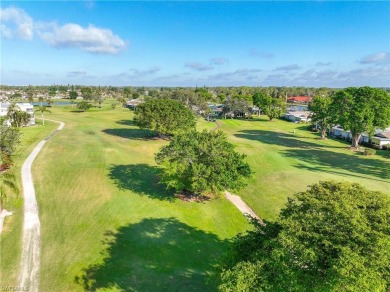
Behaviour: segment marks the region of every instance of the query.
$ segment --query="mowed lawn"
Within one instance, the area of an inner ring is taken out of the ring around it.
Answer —
[[[359,152],[354,152],[347,149],[349,144],[339,140],[330,139],[324,140],[319,140],[319,134],[308,131],[308,125],[302,124],[296,124],[282,120],[268,121],[267,117],[256,118],[252,120],[238,120],[224,119],[220,120],[221,129],[228,133],[229,138],[236,146],[238,151],[247,154],[247,160],[255,173],[247,187],[237,193],[255,210],[260,217],[268,219],[275,219],[281,208],[286,202],[288,197],[297,192],[305,190],[308,185],[324,180],[340,180],[360,183],[371,190],[381,191],[390,195],[390,159],[385,157],[385,153],[390,154],[390,151],[379,151],[379,155],[371,156],[364,156]]]
[[[250,226],[240,212],[223,198],[200,203],[179,201],[159,183],[159,170],[154,161],[154,153],[168,141],[148,139],[150,132],[139,130],[132,122],[133,114],[130,110],[119,108],[112,110],[108,102],[101,110],[96,108],[84,113],[72,112],[71,107],[56,107],[48,117],[66,122],[65,128],[44,147],[33,167],[33,172],[38,199],[41,223],[42,247],[40,291],[81,291],[85,290],[118,291],[201,291],[215,290],[215,286],[207,281],[219,259],[228,246],[227,241],[238,233],[247,230]]]
[[[48,117],[66,122],[66,126],[55,138],[46,144],[33,167],[33,172],[39,204],[42,230],[42,253],[40,291],[206,291],[215,289],[214,283],[207,283],[207,279],[227,247],[229,239],[250,227],[242,215],[223,198],[200,203],[188,203],[176,199],[158,183],[160,170],[154,162],[154,153],[168,141],[152,140],[148,131],[139,130],[132,122],[133,114],[127,109],[119,108],[112,110],[108,101],[102,109],[94,108],[84,113],[72,112],[72,107],[56,107]],[[264,219],[275,219],[279,211],[287,201],[287,197],[321,180],[332,179],[358,182],[371,189],[390,193],[390,160],[380,156],[366,157],[346,149],[348,144],[330,139],[323,141],[318,139],[318,134],[307,131],[307,126],[281,121],[268,122],[264,117],[251,120],[219,120],[222,130],[226,132],[230,141],[234,143],[237,151],[245,153],[254,173],[246,188],[237,193]],[[199,118],[198,129],[214,129],[216,124]]]

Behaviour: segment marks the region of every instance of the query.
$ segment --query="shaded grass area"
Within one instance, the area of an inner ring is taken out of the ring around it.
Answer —
[[[224,199],[215,199],[202,204],[185,202],[175,198],[158,183],[160,170],[154,162],[154,153],[168,141],[149,139],[148,131],[139,130],[132,120],[133,112],[122,108],[112,109],[108,100],[101,109],[94,108],[84,113],[71,113],[71,107],[53,108],[51,118],[66,122],[66,127],[53,139],[46,144],[33,166],[33,172],[40,211],[42,231],[41,291],[202,291],[212,290],[216,287],[205,280],[213,273],[218,256],[225,252],[230,238],[250,227],[238,210]],[[329,139],[325,141],[318,140],[318,135],[306,131],[303,126],[283,121],[269,122],[264,118],[249,120],[220,120],[221,128],[236,146],[237,151],[247,154],[247,160],[256,174],[250,179],[247,187],[238,193],[262,218],[273,219],[287,200],[288,196],[305,189],[307,185],[326,179],[343,179],[361,183],[371,189],[387,192],[390,186],[389,175],[390,161],[379,156],[363,157],[346,150],[347,144]],[[198,128],[213,129],[216,125],[198,118]]]
[[[57,127],[57,123],[45,122],[44,128],[41,124],[39,120],[37,120],[37,126],[31,127],[25,127],[20,129],[21,133],[21,143],[13,157],[14,163],[12,170],[15,175],[17,181],[17,185],[20,193],[18,197],[13,194],[8,194],[4,207],[8,210],[13,212],[13,215],[5,218],[3,230],[2,234],[0,236],[0,286],[14,286],[16,285],[20,261],[23,218],[23,192],[21,182],[21,168],[24,161],[31,152],[40,141],[45,138]]]
[[[263,116],[250,121],[244,120],[238,120],[220,119],[221,129],[227,133],[229,138],[236,146],[238,151],[248,154],[247,160],[255,173],[253,178],[249,180],[249,185],[237,193],[262,217],[268,219],[274,219],[287,201],[287,197],[297,192],[305,190],[306,186],[322,180],[342,180],[361,183],[370,189],[389,193],[390,183],[390,159],[385,157],[384,151],[377,151],[377,156],[364,156],[359,152],[354,152],[347,149],[349,144],[341,140],[326,139],[320,141],[318,133],[309,132],[307,125],[296,124],[281,120],[270,122]]]
[[[46,159],[38,159],[33,167],[33,172],[40,211],[42,240],[42,249],[40,291],[83,291],[87,289],[104,291],[156,291],[167,288],[176,291],[194,290],[201,291],[214,288],[206,279],[215,271],[212,267],[216,258],[226,250],[225,241],[250,228],[245,218],[228,201],[217,199],[202,204],[185,202],[175,198],[158,183],[159,170],[154,161],[154,154],[161,146],[167,144],[166,140],[145,139],[142,135],[128,135],[129,131],[139,133],[139,129],[131,123],[133,113],[120,107],[112,111],[109,101],[101,108],[78,114],[70,112],[70,107],[53,108],[52,118],[66,122],[66,127],[51,141],[50,147],[44,147],[42,154]],[[112,134],[106,129],[115,129],[125,134]]]
[[[340,146],[329,145],[320,141],[309,142],[298,138],[292,134],[274,132],[262,130],[243,130],[236,134],[237,137],[247,139],[258,141],[264,143],[287,147],[279,152],[282,156],[291,157],[300,160],[294,166],[298,168],[305,168],[312,171],[324,172],[332,172],[337,173],[338,169],[349,171],[353,170],[355,176],[362,177],[369,179],[388,182],[390,178],[390,167],[388,161],[375,157],[369,158],[363,157],[360,152],[349,152],[346,150],[343,152],[335,152],[333,148],[340,149],[345,149],[344,145]]]
[[[160,168],[143,163],[138,164],[126,165],[114,165],[110,167],[109,172],[109,177],[120,190],[129,190],[135,192],[139,194],[148,196],[155,199],[173,201],[174,199],[174,192],[166,190],[165,186],[159,183],[160,181],[159,176],[162,170]]]
[[[83,275],[75,278],[76,283],[82,284],[86,291],[95,291],[99,289],[114,289],[124,291],[215,291],[215,287],[206,284],[207,279],[204,270],[212,270],[214,265],[217,264],[220,253],[216,251],[225,249],[227,242],[218,238],[215,234],[208,233],[185,224],[174,218],[155,218],[153,219],[145,219],[135,224],[121,227],[115,232],[106,231],[105,240],[106,249],[104,252],[106,256],[101,263],[92,265],[86,268]]]

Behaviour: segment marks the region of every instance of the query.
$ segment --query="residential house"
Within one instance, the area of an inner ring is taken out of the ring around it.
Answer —
[[[309,111],[289,111],[282,117],[292,122],[297,123],[301,122],[306,123],[311,121],[311,112]]]
[[[35,125],[35,118],[33,105],[30,103],[16,103],[16,104],[20,109],[22,111],[27,112],[30,116],[30,121],[28,125],[31,126],[31,125]],[[0,103],[0,117],[2,116],[6,116],[8,111],[8,108],[10,104],[9,102],[3,102],[5,103]]]
[[[390,143],[390,139],[388,135],[390,136],[390,128],[388,128],[384,130],[380,129],[376,129],[374,134],[370,140],[370,136],[367,132],[362,133],[361,137],[360,138],[359,143],[370,143],[381,148],[384,145],[386,145]],[[338,125],[331,128],[330,135],[334,136],[334,137],[350,141],[352,140],[352,135],[350,131],[345,130],[340,126]]]
[[[131,100],[126,102],[128,108],[133,109],[131,110],[135,110],[141,103],[144,103],[144,101],[140,99],[131,99]]]
[[[294,96],[292,97],[288,97],[287,99],[287,103],[308,103],[312,101],[312,97],[308,96]]]
[[[382,147],[390,148],[390,131],[383,131],[383,132],[375,134],[371,139],[372,144],[380,149],[384,148]]]

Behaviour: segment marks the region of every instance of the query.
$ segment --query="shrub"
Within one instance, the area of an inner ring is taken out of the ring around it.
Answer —
[[[375,155],[376,154],[376,150],[374,149],[369,148],[365,148],[363,155],[367,156],[371,155]]]

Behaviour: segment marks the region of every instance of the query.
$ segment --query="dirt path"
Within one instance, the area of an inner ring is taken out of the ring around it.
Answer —
[[[221,125],[220,124],[218,121],[219,120],[215,120],[216,127],[211,130],[211,131],[215,131],[219,128],[220,128]]]
[[[225,191],[225,197],[231,202],[245,215],[249,215],[257,219],[262,223],[263,222],[260,218],[239,196],[229,193],[231,192]]]
[[[28,291],[32,292],[38,291],[40,258],[40,223],[38,215],[38,207],[35,195],[35,191],[31,171],[31,167],[34,160],[42,148],[44,144],[66,125],[62,122],[50,120],[51,121],[59,123],[59,127],[48,137],[41,141],[35,148],[25,161],[22,167],[22,180],[24,204],[24,212],[23,235],[21,265],[18,282],[18,286],[28,290]]]

